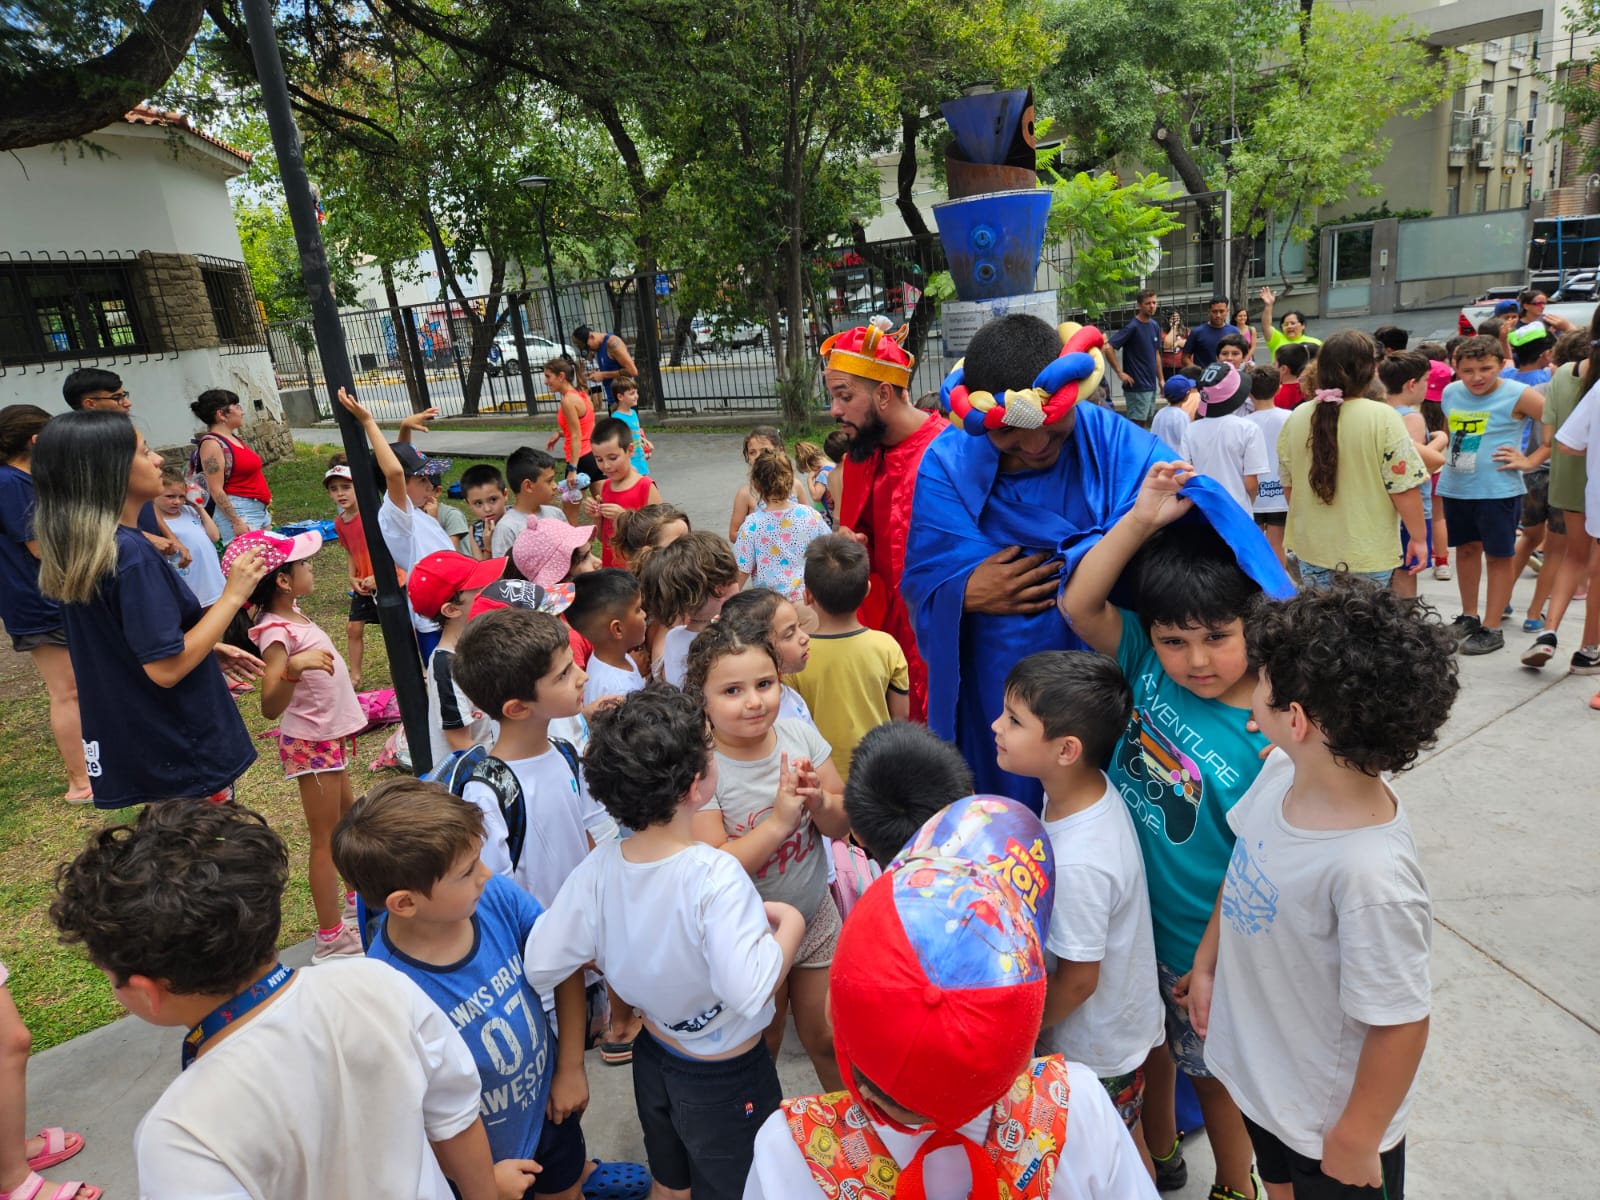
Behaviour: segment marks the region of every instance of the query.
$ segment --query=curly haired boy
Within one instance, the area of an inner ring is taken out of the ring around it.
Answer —
[[[1431,904],[1406,814],[1382,773],[1403,771],[1433,742],[1459,691],[1449,634],[1427,607],[1355,577],[1337,577],[1331,585],[1261,609],[1246,633],[1251,660],[1259,674],[1252,700],[1253,718],[1276,746],[1253,786],[1226,816],[1238,840],[1188,987],[1190,1020],[1206,1038],[1206,1062],[1242,1110],[1270,1200],[1360,1195],[1403,1197],[1405,1134],[1414,1079],[1428,1035]]]

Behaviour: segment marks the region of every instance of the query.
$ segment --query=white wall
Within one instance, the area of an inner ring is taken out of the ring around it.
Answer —
[[[431,251],[423,251],[408,263],[396,264],[394,271],[397,298],[401,305],[425,304],[438,302],[445,298],[435,259]],[[341,305],[370,308],[382,308],[387,306],[380,265],[373,263],[358,268],[355,272],[354,296],[340,296]],[[491,268],[487,252],[480,249],[473,252],[470,269],[458,273],[458,279],[464,294],[469,298],[486,294]]]
[[[205,389],[221,387],[237,392],[244,403],[247,427],[261,417],[282,418],[272,365],[265,351],[225,355],[213,349],[183,351],[180,355],[159,360],[102,359],[94,362],[37,365],[30,368],[8,367],[0,378],[0,407],[15,403],[35,404],[53,413],[67,411],[60,388],[67,374],[78,365],[95,365],[119,374],[132,399],[131,416],[152,446],[165,447],[186,444],[201,428],[187,406]]]

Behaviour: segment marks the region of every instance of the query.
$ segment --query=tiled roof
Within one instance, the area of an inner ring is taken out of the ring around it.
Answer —
[[[125,114],[126,123],[132,124],[171,128],[183,131],[235,157],[247,165],[252,162],[252,156],[198,129],[188,117],[181,113],[165,111],[142,105]]]

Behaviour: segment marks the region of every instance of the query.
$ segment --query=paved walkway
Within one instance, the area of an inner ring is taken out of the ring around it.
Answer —
[[[1593,818],[1596,793],[1593,754],[1600,717],[1585,704],[1597,680],[1526,671],[1516,661],[1527,639],[1518,632],[1500,654],[1462,660],[1463,691],[1439,745],[1398,783],[1418,838],[1435,905],[1432,1033],[1423,1066],[1408,1148],[1410,1195],[1424,1197],[1595,1196],[1592,1142],[1600,1111],[1600,962],[1594,930],[1600,926],[1600,864]],[[103,1185],[110,1200],[137,1195],[129,1146],[136,1121],[177,1071],[180,1032],[124,1020],[34,1057],[29,1070],[29,1128],[58,1123],[85,1133],[89,1146],[71,1165],[73,1175]],[[663,491],[707,529],[722,529],[740,473],[738,437],[676,435],[661,438],[658,462]],[[591,1110],[584,1123],[592,1155],[643,1161],[627,1071],[604,1066],[590,1055]],[[816,1086],[792,1036],[779,1069],[789,1095]],[[1190,1145],[1191,1183],[1178,1197],[1200,1200],[1209,1185],[1209,1157],[1202,1137]],[[469,435],[438,434],[426,448],[446,454],[497,452]],[[1425,578],[1422,591],[1448,618],[1458,611],[1454,584]],[[1563,643],[1574,641],[1582,613],[1573,612],[1564,629]],[[1519,611],[1533,586],[1530,577],[1517,584]],[[293,964],[305,961],[307,945],[285,955]],[[521,434],[496,435],[511,449]]]

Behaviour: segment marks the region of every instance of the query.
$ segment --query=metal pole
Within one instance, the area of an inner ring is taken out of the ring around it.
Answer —
[[[313,314],[313,329],[332,407],[352,470],[358,505],[375,574],[378,611],[394,686],[416,771],[420,775],[432,766],[423,676],[407,602],[398,582],[391,554],[378,531],[378,495],[374,471],[358,468],[371,461],[364,433],[353,417],[337,402],[336,393],[342,387],[354,392],[354,381],[301,148],[273,27],[271,0],[243,0],[248,34],[302,265],[302,272]]]
[[[535,391],[533,386],[521,310],[526,300],[526,293],[517,293],[510,307],[510,319],[519,362],[519,374],[521,378],[527,414],[531,417],[536,413]]]
[[[1232,225],[1231,188],[1223,191],[1222,212],[1223,229],[1222,256],[1222,285],[1219,290],[1221,294],[1228,295],[1232,287],[1231,269],[1233,252]],[[1243,303],[1244,297],[1229,297],[1230,308],[1236,303]]]
[[[540,192],[539,222],[543,256],[547,285],[549,289],[556,336],[552,340],[564,345],[569,335],[562,322],[547,229],[546,213],[548,185]]]

